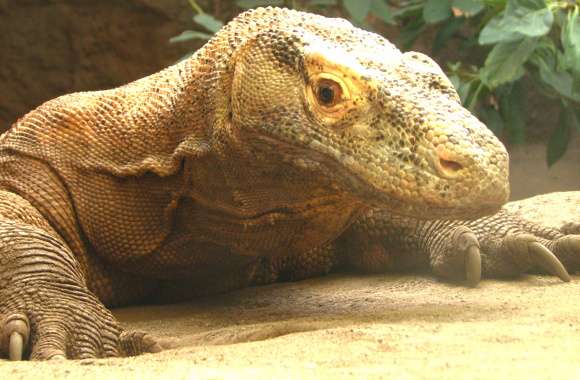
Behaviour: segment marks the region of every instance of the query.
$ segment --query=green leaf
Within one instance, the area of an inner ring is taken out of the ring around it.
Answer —
[[[215,33],[223,27],[223,23],[212,16],[208,14],[204,13],[199,13],[194,16],[193,19],[196,23],[202,26],[209,31]]]
[[[486,59],[484,67],[481,69],[480,74],[482,81],[491,89],[505,83],[516,81],[525,73],[524,64],[528,59],[538,44],[538,39],[524,39],[519,41],[498,43],[491,51]]]
[[[448,74],[448,77],[451,82],[456,90],[457,92],[458,90],[458,89],[462,83],[462,81],[460,77],[456,74]]]
[[[244,9],[248,9],[263,6],[279,6],[284,5],[284,1],[282,0],[239,0],[235,2],[237,6]]]
[[[536,48],[530,57],[529,62],[533,64],[539,68],[543,66],[551,70],[557,67],[557,59],[558,49],[552,39],[548,37],[543,37],[539,39],[538,44]]]
[[[453,0],[451,6],[451,7],[459,10],[467,17],[471,17],[477,14],[483,10],[485,6],[482,0]]]
[[[575,101],[580,102],[580,93],[574,87],[574,80],[573,76],[569,73],[565,71],[557,71],[554,69],[547,66],[540,66],[540,77],[543,82],[547,84],[552,88],[559,94],[564,97]]]
[[[337,0],[311,0],[307,2],[309,6],[333,6],[337,4]],[[282,3],[283,3],[283,1],[279,1]]]
[[[480,102],[482,90],[486,87],[484,83],[480,81],[474,91],[469,93],[468,97],[466,97],[465,102],[465,106],[469,111],[473,113],[475,111],[476,105]]]
[[[423,17],[426,23],[437,23],[442,21],[448,18],[452,15],[451,10],[451,4],[450,0],[427,0],[423,9]]]
[[[494,44],[500,42],[511,41],[516,40],[521,38],[521,35],[516,31],[512,30],[510,26],[504,21],[505,17],[504,13],[502,12],[490,20],[484,27],[480,33],[478,41],[480,45],[490,44]]]
[[[395,24],[395,20],[391,10],[384,0],[372,0],[370,8],[370,12],[375,16],[382,20],[384,22],[388,24]]]
[[[578,92],[580,92],[580,14],[580,10],[577,6],[574,11],[570,12],[565,20],[561,33],[561,40],[564,52],[563,59],[565,67],[570,69],[574,76],[575,87]]]
[[[403,19],[417,15],[422,15],[422,11],[425,4],[419,3],[415,3],[411,2],[409,4],[395,8],[394,13],[393,11],[393,16],[398,19]]]
[[[570,134],[573,126],[576,122],[574,113],[569,109],[563,106],[561,107],[559,118],[559,122],[549,139],[547,147],[547,155],[546,157],[548,166],[551,166],[561,158],[567,150],[570,139]]]
[[[483,0],[484,4],[487,6],[494,8],[502,8],[502,10],[505,6],[507,1],[505,0]]]
[[[510,141],[514,144],[521,144],[525,142],[526,110],[526,103],[525,105],[526,95],[522,80],[509,85],[503,87],[498,91],[499,97],[499,110]]]
[[[418,37],[424,30],[426,26],[421,17],[417,17],[410,20],[412,21],[402,29],[398,37],[398,43],[403,50],[409,50]]]
[[[491,107],[483,107],[479,109],[478,115],[480,119],[496,136],[501,137],[504,127],[504,122],[499,112],[495,108]]]
[[[169,42],[172,43],[177,43],[186,41],[194,39],[198,39],[209,40],[212,36],[212,35],[205,33],[197,31],[190,30],[186,30],[180,34],[171,38],[170,38]]]
[[[460,29],[463,24],[465,19],[463,17],[451,19],[444,24],[438,31],[435,37],[432,49],[433,55],[440,51],[451,37]]]
[[[469,95],[470,94],[473,83],[473,81],[463,81],[460,77],[456,75],[453,75],[449,77],[461,100],[462,104],[464,104],[465,105]]]
[[[370,10],[371,6],[372,0],[343,0],[343,5],[355,22],[361,23],[364,21]]]
[[[547,34],[550,30],[554,21],[554,17],[551,11],[547,6],[544,0],[508,0],[505,11],[497,15],[488,22],[482,30],[479,36],[479,43],[483,45],[504,42],[515,41],[527,37],[539,37]]]
[[[538,46],[528,61],[538,68],[539,78],[544,85],[558,96],[578,102],[580,102],[580,88],[575,86],[575,82],[579,81],[579,75],[575,74],[566,62],[566,57],[550,38],[542,38],[539,42]],[[547,94],[552,97],[555,94]]]

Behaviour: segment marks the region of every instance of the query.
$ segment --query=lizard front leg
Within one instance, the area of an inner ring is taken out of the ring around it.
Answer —
[[[354,223],[341,239],[351,265],[368,270],[392,270],[430,268],[437,276],[450,280],[464,280],[473,287],[484,277],[508,278],[513,277],[533,269],[537,269],[557,276],[564,281],[570,281],[569,271],[580,270],[580,235],[567,235],[557,229],[544,226],[526,220],[516,213],[504,209],[494,215],[470,220],[437,221],[422,221],[416,219],[394,216],[383,210],[372,210]]]
[[[161,348],[146,334],[124,332],[110,312],[105,307],[87,288],[85,276],[72,252],[39,212],[26,200],[15,194],[0,190],[0,357],[7,357],[13,360],[19,360],[25,357],[32,359],[79,358],[106,357],[135,354],[148,351],[156,351]]]

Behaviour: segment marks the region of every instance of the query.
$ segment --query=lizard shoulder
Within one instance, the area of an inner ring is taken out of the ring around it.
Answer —
[[[194,157],[203,155],[209,148],[206,125],[196,110],[197,95],[193,93],[188,94],[192,89],[183,85],[180,75],[182,68],[177,65],[119,88],[109,90],[68,94],[46,102],[17,121],[0,140],[1,149],[13,153],[18,153],[47,162],[61,172],[73,169],[79,169],[84,172],[98,172],[121,177],[142,175],[148,171],[163,177],[176,174],[183,156]]]

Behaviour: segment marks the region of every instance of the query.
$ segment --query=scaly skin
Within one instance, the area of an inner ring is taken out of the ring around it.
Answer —
[[[475,218],[498,210],[508,198],[508,156],[502,144],[477,119],[461,106],[456,91],[437,65],[422,53],[402,53],[380,36],[357,29],[346,21],[270,7],[244,13],[226,26],[190,59],[153,75],[117,89],[67,95],[45,103],[19,120],[0,140],[0,354],[15,359],[83,358],[128,355],[161,349],[147,334],[123,331],[105,307],[147,301],[166,302],[282,279],[298,279],[321,274],[343,264],[369,270],[389,267],[388,247],[413,248],[408,260],[429,262],[437,274],[478,282],[482,268],[484,275],[517,274],[536,262],[567,280],[567,273],[556,257],[527,234],[528,225],[503,212],[491,217],[494,224],[515,226],[509,230],[484,227],[487,219],[473,220],[458,230],[455,222],[419,222],[419,218]],[[579,256],[578,237],[553,236],[567,241],[568,255]],[[509,252],[516,263],[506,264],[504,251]]]

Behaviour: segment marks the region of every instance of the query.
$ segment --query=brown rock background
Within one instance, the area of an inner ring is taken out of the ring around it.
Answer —
[[[0,0],[0,125],[3,131],[18,117],[45,101],[65,93],[114,87],[150,74],[178,60],[192,45],[169,45],[168,39],[191,26],[191,10],[187,2],[180,0],[150,1],[142,0]]]

